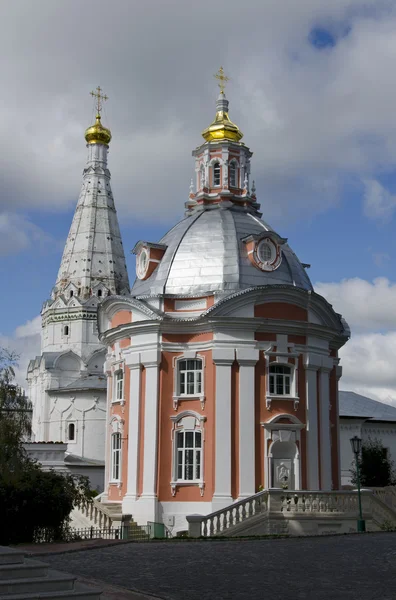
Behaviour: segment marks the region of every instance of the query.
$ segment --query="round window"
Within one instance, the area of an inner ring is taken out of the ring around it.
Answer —
[[[139,278],[143,278],[146,274],[149,262],[149,259],[148,254],[146,249],[142,249],[142,250],[139,254],[137,260],[137,275]]]
[[[263,240],[259,245],[257,251],[259,260],[263,263],[269,263],[273,261],[275,252],[274,251],[274,246],[266,240]]]

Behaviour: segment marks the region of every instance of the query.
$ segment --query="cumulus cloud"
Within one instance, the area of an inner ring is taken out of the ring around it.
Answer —
[[[14,352],[19,356],[18,365],[16,369],[16,380],[23,388],[27,388],[26,376],[28,364],[31,359],[40,354],[41,340],[40,334],[41,330],[41,317],[39,315],[33,319],[18,327],[11,336],[7,336],[0,334],[0,347],[8,349]]]
[[[93,117],[88,92],[99,83],[110,97],[103,120],[114,132],[109,156],[116,202],[121,218],[153,218],[171,220],[182,213],[194,167],[190,150],[200,143],[200,131],[213,120],[216,89],[212,74],[222,62],[233,81],[229,84],[230,116],[244,130],[246,143],[254,150],[253,172],[266,217],[320,211],[340,200],[343,175],[374,180],[377,168],[393,164],[396,148],[396,126],[393,100],[396,96],[396,81],[391,77],[396,57],[396,8],[390,0],[286,0],[282,2],[252,0],[242,8],[239,2],[203,0],[198,4],[175,0],[164,3],[153,0],[115,0],[110,4],[104,0],[41,0],[32,13],[29,0],[1,3],[0,65],[3,85],[0,101],[0,131],[3,143],[0,152],[4,202],[12,202],[14,207],[41,207],[52,209],[71,207],[76,202],[85,155],[83,133]],[[321,27],[331,32],[336,45],[318,49],[312,43],[311,31]],[[220,44],[218,24],[221,19],[223,35]],[[20,18],[29,12],[29,20]]]
[[[315,284],[315,291],[325,297],[333,306],[336,311],[342,314],[352,329],[352,333],[356,331],[384,331],[394,328],[396,324],[396,284],[391,282],[387,278],[381,277],[375,279],[371,282],[359,278],[345,279],[337,283],[325,283],[319,282]]]
[[[37,246],[41,246],[49,242],[53,241],[52,237],[41,229],[41,228],[34,224],[21,214],[15,214],[4,212],[0,212],[0,257],[18,253],[29,248],[33,244]]]
[[[396,372],[395,367],[396,345],[396,330],[385,333],[371,333],[354,335],[340,351],[341,362],[343,369],[343,376],[340,383],[340,389],[349,390],[389,403],[396,404]]]
[[[364,182],[365,189],[364,194],[364,213],[368,218],[385,222],[391,219],[396,209],[396,195],[393,195],[376,180],[370,180]]]

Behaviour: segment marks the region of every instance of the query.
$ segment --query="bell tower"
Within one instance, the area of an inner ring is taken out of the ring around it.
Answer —
[[[258,216],[262,216],[258,211],[260,206],[256,201],[255,185],[250,183],[250,160],[253,154],[242,141],[243,135],[238,126],[229,119],[229,103],[225,95],[225,86],[229,79],[224,73],[223,66],[214,76],[218,81],[220,91],[216,104],[216,113],[214,121],[201,133],[205,142],[194,150],[192,154],[195,158],[195,165],[196,181],[192,183],[189,198],[185,205],[187,215],[214,204],[227,206],[231,203],[249,209]]]
[[[41,355],[30,361],[28,369],[29,396],[33,404],[33,416],[32,427],[36,441],[62,441],[68,443],[68,452],[88,459],[104,460],[104,446],[106,398],[106,381],[103,371],[106,350],[98,339],[97,322],[97,311],[99,303],[107,296],[129,294],[129,283],[119,226],[110,181],[107,157],[112,136],[110,130],[101,124],[102,103],[108,99],[99,87],[91,93],[95,101],[96,121],[84,132],[88,152],[80,194],[64,250],[57,278],[49,299],[44,302],[41,313],[42,323]]]

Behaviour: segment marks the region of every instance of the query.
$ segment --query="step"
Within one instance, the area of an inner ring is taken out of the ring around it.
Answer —
[[[17,594],[0,595],[0,600],[79,600],[100,600],[102,592],[99,588],[95,589],[79,583],[76,583],[74,590],[66,590],[58,592],[51,591],[45,592],[37,592]]]
[[[49,565],[43,562],[36,561],[31,559],[25,559],[25,562],[21,563],[5,564],[0,564],[0,582],[4,580],[26,578],[47,577]]]
[[[0,546],[0,565],[7,564],[16,564],[24,562],[24,552],[8,547]]]
[[[50,592],[72,590],[76,577],[71,575],[67,574],[51,569],[46,577],[29,577],[22,579],[13,579],[2,581],[0,581],[0,597],[12,594],[18,594],[38,592]]]

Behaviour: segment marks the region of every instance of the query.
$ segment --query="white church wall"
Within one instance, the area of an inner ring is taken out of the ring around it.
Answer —
[[[365,419],[350,419],[340,417],[340,451],[341,473],[341,486],[347,486],[351,485],[351,475],[350,470],[353,465],[354,457],[351,446],[350,439],[356,435],[362,438],[362,426]]]

